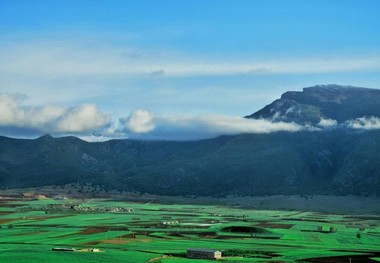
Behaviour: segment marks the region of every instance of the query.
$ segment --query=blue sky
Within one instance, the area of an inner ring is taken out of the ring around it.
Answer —
[[[132,138],[139,137],[154,138],[155,127],[167,131],[174,139],[179,123],[181,134],[187,126],[192,132],[195,120],[200,121],[204,130],[208,118],[233,118],[253,113],[272,101],[288,90],[299,90],[307,86],[332,83],[380,88],[380,2],[376,0],[353,1],[347,0],[308,0],[192,1],[83,1],[43,1],[1,0],[0,5],[0,95],[0,112],[0,133],[10,136],[36,136],[48,132],[58,135],[71,134],[87,137],[92,136]],[[147,129],[134,129],[141,124]],[[135,119],[135,127],[129,122]]]

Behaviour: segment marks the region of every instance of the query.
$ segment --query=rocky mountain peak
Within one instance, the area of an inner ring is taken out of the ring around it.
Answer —
[[[342,86],[333,84],[327,85],[318,85],[304,88],[302,91],[289,91],[282,94],[281,98],[268,105],[262,109],[246,117],[249,118],[259,119],[261,118],[275,120],[276,119],[287,122],[294,122],[303,124],[307,123],[314,124],[318,123],[322,119],[332,119],[341,123],[350,120],[363,117],[380,117],[380,90],[349,86]],[[298,114],[287,114],[290,112],[295,112]]]
[[[50,141],[54,140],[54,137],[50,134],[45,134],[45,135],[38,137],[37,140],[46,141]]]

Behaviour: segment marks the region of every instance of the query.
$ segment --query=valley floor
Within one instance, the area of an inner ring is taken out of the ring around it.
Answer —
[[[163,199],[167,204],[153,203],[157,200],[145,196],[143,202],[108,199],[84,199],[62,198],[55,199],[40,197],[5,197],[3,192],[0,201],[0,262],[76,262],[210,262],[206,260],[186,259],[186,249],[195,248],[220,250],[224,256],[219,261],[258,262],[351,262],[377,262],[380,257],[380,216],[375,214],[358,213],[354,214],[296,211],[273,209],[254,209],[242,204],[233,206],[218,204],[183,204],[174,204],[174,199]],[[75,251],[52,251],[53,248],[73,249]]]

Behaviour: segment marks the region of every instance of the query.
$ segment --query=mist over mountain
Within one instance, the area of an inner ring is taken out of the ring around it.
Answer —
[[[212,139],[193,141],[160,141],[116,140],[94,143],[85,142],[75,137],[52,138],[49,134],[33,140],[0,137],[0,186],[5,187],[25,187],[47,185],[55,185],[82,182],[105,186],[110,189],[118,189],[159,194],[216,196],[229,194],[244,195],[299,194],[348,194],[365,195],[378,194],[380,190],[380,130],[377,125],[380,115],[380,90],[330,85],[308,87],[301,92],[286,92],[277,100],[246,118],[264,119],[308,125],[313,127],[334,126],[333,129],[313,129],[290,132],[283,131],[268,133],[262,133],[221,136]]]

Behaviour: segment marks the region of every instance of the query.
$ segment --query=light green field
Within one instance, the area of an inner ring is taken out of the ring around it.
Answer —
[[[360,258],[376,262],[380,255],[380,216],[362,216],[330,214],[294,211],[248,210],[214,205],[167,205],[147,203],[130,203],[108,200],[89,200],[80,205],[88,207],[124,207],[133,208],[132,212],[82,213],[65,211],[46,214],[42,206],[49,204],[79,203],[77,200],[11,200],[1,199],[0,207],[0,262],[29,262],[133,262],[211,262],[206,260],[191,260],[182,256],[188,248],[218,249],[226,254],[230,251],[236,252],[240,256],[223,257],[222,262],[315,262],[311,259],[325,257],[327,261],[314,261],[318,262],[329,262],[329,257],[342,257],[342,263],[345,258]],[[84,252],[61,252],[51,251],[55,247],[63,247],[79,249],[88,248],[98,248],[105,252],[98,253]],[[330,233],[330,226],[335,230]]]

